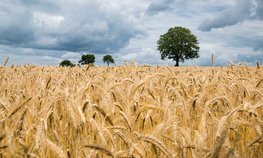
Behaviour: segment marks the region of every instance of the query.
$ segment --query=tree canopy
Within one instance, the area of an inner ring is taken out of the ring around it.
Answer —
[[[72,64],[70,60],[63,60],[59,65],[63,67],[70,67],[75,66],[73,63]]]
[[[114,63],[114,60],[111,55],[106,55],[104,56],[103,57],[103,62],[105,63],[106,61],[108,67],[110,63]]]
[[[183,62],[188,59],[198,58],[199,57],[198,50],[199,52],[198,40],[196,36],[192,34],[190,30],[186,28],[178,26],[169,29],[168,32],[160,36],[160,38],[157,42],[157,50],[159,50],[161,54],[161,59],[163,60],[167,58],[177,62],[176,63],[175,66],[179,66],[179,62]]]
[[[86,55],[82,55],[81,60],[78,62],[83,65],[88,64],[94,64],[95,62],[95,58],[94,54],[84,54]]]

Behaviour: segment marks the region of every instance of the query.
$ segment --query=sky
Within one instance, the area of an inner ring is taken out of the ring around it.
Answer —
[[[175,63],[170,60],[161,60],[161,56],[157,49],[157,42],[160,36],[168,31],[170,27],[181,26],[190,29],[192,33],[198,37],[200,49],[199,53],[200,58],[187,61],[181,65],[195,66],[202,65],[211,65],[211,54],[213,51],[215,58],[215,65],[223,65],[243,63],[249,65],[255,65],[257,61],[263,63],[263,0],[0,0],[0,58],[3,62],[7,56],[9,59],[8,64],[21,65],[27,64],[42,65],[58,65],[61,61],[66,59],[70,60],[74,63],[78,63],[82,55],[90,53],[95,54],[96,60],[96,65],[105,65],[102,61],[102,57],[107,54],[112,55],[115,60],[116,65],[120,65],[127,61],[131,61],[141,65],[174,65]]]

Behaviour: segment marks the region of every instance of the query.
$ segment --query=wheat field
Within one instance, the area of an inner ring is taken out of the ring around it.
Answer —
[[[187,158],[252,157],[263,157],[263,67],[232,66],[224,67],[189,67],[145,66],[127,65],[112,67],[92,67],[88,66],[67,68],[47,66],[43,67],[26,65],[24,66],[0,67],[0,157],[34,157],[47,158],[53,157],[70,158],[99,157],[129,158],[152,158],[156,157]]]

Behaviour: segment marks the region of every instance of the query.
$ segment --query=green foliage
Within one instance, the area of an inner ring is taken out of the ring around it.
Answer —
[[[94,54],[85,54],[87,55],[82,55],[81,60],[78,62],[83,65],[88,64],[94,64],[95,62],[95,58]]]
[[[198,41],[196,36],[192,34],[190,30],[189,29],[178,26],[177,27],[171,28],[169,29],[167,33],[160,36],[160,38],[157,43],[158,45],[157,50],[159,50],[161,54],[161,59],[163,60],[167,58],[176,61],[176,62],[175,66],[179,66],[179,62],[183,62],[188,59],[198,58],[199,56],[198,52],[199,50]]]
[[[114,63],[114,60],[111,55],[106,55],[104,56],[103,57],[103,62],[105,63],[106,61],[108,67],[110,63]]]
[[[70,60],[63,60],[59,65],[63,67],[71,67],[75,66],[73,63],[72,64]]]

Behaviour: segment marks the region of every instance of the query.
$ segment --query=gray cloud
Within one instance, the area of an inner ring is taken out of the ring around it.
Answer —
[[[31,21],[31,15],[30,11],[29,11],[24,8],[19,7],[15,6],[11,7],[6,4],[1,3],[0,6],[0,19],[1,23],[0,28],[0,40],[1,44],[16,45],[24,45],[24,43],[28,42],[32,40],[33,40],[33,33]]]
[[[255,65],[257,61],[258,62],[261,62],[262,64],[263,60],[263,52],[262,54],[254,55],[247,55],[249,54],[245,55],[241,54],[242,55],[237,55],[236,59],[235,61],[240,63],[244,63],[250,65]]]
[[[253,37],[251,38],[247,37],[249,38],[242,36],[237,36],[236,35],[235,40],[231,41],[229,41],[229,44],[233,46],[241,47],[244,46],[242,47],[246,46],[249,47],[253,49],[253,51],[263,51],[263,37],[259,38],[261,37]]]
[[[132,17],[126,17],[126,15],[119,13],[119,10],[103,5],[104,3],[97,1],[79,1],[79,3],[71,1],[65,2],[60,1],[54,2],[50,1],[16,0],[14,5],[11,1],[4,0],[5,2],[0,4],[0,19],[1,23],[0,28],[0,44],[5,45],[11,45],[19,47],[25,47],[39,49],[55,50],[74,51],[91,51],[97,53],[109,52],[116,51],[128,44],[130,38],[134,37],[139,34],[143,34],[138,24]]]
[[[158,14],[160,12],[171,9],[172,8],[172,4],[175,2],[172,0],[157,0],[153,2],[149,5],[147,10],[146,13],[150,15]]]
[[[236,4],[235,5],[224,12],[217,16],[212,19],[206,19],[200,24],[199,29],[199,30],[204,31],[210,31],[213,29],[220,28],[228,26],[231,26],[244,21],[244,20],[251,19],[262,19],[263,17],[263,4],[262,0],[236,0]]]
[[[256,2],[256,12],[255,16],[260,19],[263,19],[263,1],[261,0],[256,0],[257,4]]]
[[[252,1],[244,0],[240,0],[238,1],[237,1],[235,6],[232,8],[230,8],[225,12],[221,14],[213,19],[207,19],[200,24],[199,28],[202,31],[211,31],[211,29],[215,28],[219,28],[236,24],[246,19],[250,16],[250,12],[252,4]]]

